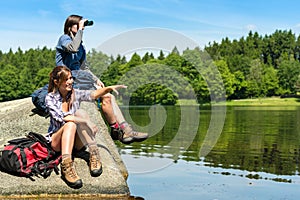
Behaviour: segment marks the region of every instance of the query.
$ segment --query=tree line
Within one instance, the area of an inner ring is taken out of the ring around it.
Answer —
[[[261,36],[256,32],[254,33],[250,31],[246,38],[243,37],[238,40],[230,40],[227,38],[223,39],[220,44],[214,42],[209,44],[205,49],[212,57],[216,62],[227,66],[233,76],[233,93],[228,93],[228,99],[236,99],[258,97],[263,97],[283,95],[296,95],[299,89],[300,59],[300,36],[296,37],[297,36],[290,31],[286,31],[276,30],[273,34],[269,35]]]
[[[130,87],[120,94],[122,99],[136,105],[150,105],[154,104],[173,105],[180,99],[195,99],[200,103],[205,103],[213,101],[262,97],[285,95],[296,95],[300,85],[300,37],[289,31],[276,30],[273,34],[262,36],[255,32],[250,31],[246,37],[231,40],[226,37],[220,43],[214,42],[210,43],[202,49],[198,48],[184,50],[181,54],[176,47],[169,53],[161,52],[156,56],[150,51],[141,56],[135,52],[128,61],[124,55],[114,57],[92,49],[87,56],[91,71],[100,78],[107,85],[122,83]],[[6,101],[30,96],[34,90],[48,83],[49,74],[55,65],[55,50],[46,47],[23,51],[19,48],[15,53],[11,50],[7,53],[0,52],[0,101]]]
[[[30,96],[34,90],[45,85],[49,80],[49,74],[55,65],[55,51],[54,51],[45,47],[44,48],[30,49],[27,51],[23,51],[19,48],[15,53],[11,50],[7,53],[2,53],[0,50],[0,101],[7,101],[15,99],[24,98]]]

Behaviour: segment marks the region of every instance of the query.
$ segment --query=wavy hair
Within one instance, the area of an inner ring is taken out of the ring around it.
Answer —
[[[56,66],[52,71],[49,76],[49,81],[48,92],[56,92],[61,83],[67,79],[68,78],[68,74],[71,73],[70,69],[65,66]],[[55,84],[55,79],[57,82],[57,84]]]
[[[71,73],[71,70],[65,66],[58,66],[54,68],[50,74],[49,77],[48,93],[53,92],[53,93],[57,92],[59,87],[68,77],[69,73]],[[72,107],[72,103],[73,103],[75,97],[74,94],[73,89],[67,96],[66,100],[69,102],[71,102],[70,104],[70,108]],[[55,80],[57,81],[55,84]]]

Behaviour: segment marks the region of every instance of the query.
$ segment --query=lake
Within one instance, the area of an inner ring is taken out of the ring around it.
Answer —
[[[151,107],[121,107],[127,120],[140,130],[149,132],[150,138],[143,142],[126,145],[117,142],[118,149],[129,173],[128,184],[132,195],[149,200],[168,199],[183,199],[187,200],[196,199],[226,200],[239,199],[286,199],[291,200],[300,198],[299,162],[300,158],[300,106],[247,106],[208,107],[188,106],[153,106]]]

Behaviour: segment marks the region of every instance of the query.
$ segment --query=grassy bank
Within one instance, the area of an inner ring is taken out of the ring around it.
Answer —
[[[274,97],[270,97],[268,98],[260,98],[248,99],[234,100],[226,101],[226,105],[231,106],[281,106],[279,105],[286,106],[300,106],[300,99],[296,98],[286,98]],[[181,105],[196,105],[196,102],[193,100],[179,100],[178,104]],[[224,103],[219,103],[222,104]]]
[[[293,106],[297,106],[300,105],[300,99],[296,98],[289,98],[272,97],[268,98],[262,98],[252,99],[234,100],[228,101],[227,100],[226,105],[237,105],[235,106],[242,105],[246,105],[261,106],[259,105],[268,106],[275,106],[284,105],[289,106],[289,105]]]

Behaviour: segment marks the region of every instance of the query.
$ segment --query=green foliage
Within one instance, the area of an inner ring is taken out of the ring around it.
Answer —
[[[4,69],[1,71],[0,76],[0,100],[3,101],[4,101],[17,98],[18,97],[19,89],[18,91],[19,84],[19,80],[18,71],[16,67],[11,65],[6,65]]]
[[[118,84],[128,84],[128,89],[121,93],[123,100],[128,101],[132,104],[155,104],[172,105],[176,103],[178,99],[196,99],[198,103],[207,103],[213,101],[221,101],[225,99],[237,99],[281,95],[285,94],[296,95],[300,87],[300,36],[296,37],[291,31],[276,30],[274,34],[261,36],[256,32],[251,32],[245,37],[231,40],[227,36],[219,43],[215,42],[211,43],[202,50],[198,47],[192,50],[188,49],[180,53],[176,46],[168,55],[161,50],[156,59],[151,51],[141,55],[134,53],[129,61],[119,55],[115,59],[93,49],[87,54],[87,60],[91,70],[107,85]],[[11,50],[5,54],[0,51],[0,102],[29,96],[34,90],[48,83],[49,74],[55,65],[55,51],[44,47],[23,52],[20,48],[15,52]]]
[[[49,78],[49,74],[55,65],[55,51],[45,47],[42,49],[30,49],[24,52],[19,48],[15,53],[11,50],[7,53],[1,53],[0,60],[0,101],[6,101],[30,96],[34,90],[48,83]]]
[[[173,105],[177,102],[178,95],[184,86],[186,82],[182,78],[179,73],[173,70],[167,66],[155,63],[147,64],[140,65],[129,71],[123,76],[120,78],[119,82],[129,86],[122,94],[123,101],[130,101],[131,104],[140,105],[151,105],[156,104],[169,105]]]
[[[286,91],[286,93],[291,94],[295,94],[296,92],[296,85],[298,78],[298,77],[300,74],[300,64],[298,61],[292,60],[284,60],[279,64],[278,69],[278,77],[279,83],[282,89]]]
[[[231,41],[227,38],[223,39],[220,44],[216,43],[210,44],[205,49],[211,56],[215,60],[223,60],[226,62],[231,73],[235,75],[236,81],[233,88],[234,92],[230,95],[226,95],[229,99],[258,97],[279,95],[286,94],[296,94],[298,90],[297,83],[299,74],[300,48],[300,37],[296,37],[291,31],[285,31],[277,30],[272,35],[259,36],[257,32],[254,33],[250,32],[246,39],[243,37],[239,40],[235,40]],[[226,91],[228,91],[228,86],[226,86]]]
[[[220,72],[222,79],[220,82],[223,81],[226,92],[226,95],[227,97],[232,95],[234,93],[235,89],[234,83],[236,82],[234,74],[231,73],[226,62],[223,60],[218,60],[217,62],[216,60],[214,64],[217,66],[219,72]]]
[[[112,61],[112,58],[109,57],[101,52],[98,52],[94,49],[92,49],[87,55],[87,59],[90,70],[94,73],[97,77],[102,78],[103,73],[106,71]]]

